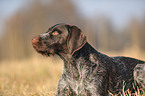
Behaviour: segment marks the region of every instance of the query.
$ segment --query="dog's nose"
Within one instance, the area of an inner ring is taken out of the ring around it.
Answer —
[[[32,44],[35,45],[39,42],[39,38],[41,37],[37,36],[35,37],[33,37],[32,40]]]

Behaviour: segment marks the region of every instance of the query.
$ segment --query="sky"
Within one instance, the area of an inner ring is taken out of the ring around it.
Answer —
[[[72,0],[72,1],[76,7],[79,14],[80,15],[87,19],[90,18],[92,18],[98,15],[102,14],[108,16],[111,20],[114,25],[119,26],[125,26],[125,23],[127,20],[128,22],[132,15],[133,16],[137,17],[139,20],[143,20],[142,19],[145,14],[145,0]],[[31,0],[0,0],[0,29],[2,29],[4,24],[5,20],[15,13],[18,9],[24,5],[24,3],[28,3],[26,2]],[[1,34],[1,30],[0,32]]]
[[[129,21],[132,17],[133,19],[133,16],[137,18],[141,21],[143,17],[144,15],[145,17],[145,0],[73,0],[77,6],[77,10],[78,9],[80,14],[86,18],[91,18],[95,16],[103,14],[104,15],[109,17],[114,25],[122,27],[124,27],[127,21]]]
[[[23,4],[25,1],[26,0],[12,0],[14,1],[8,0],[0,0],[0,36],[4,28],[4,25],[7,19],[11,17]]]

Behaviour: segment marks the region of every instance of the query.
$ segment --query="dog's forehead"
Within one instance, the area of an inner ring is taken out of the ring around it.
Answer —
[[[52,31],[56,29],[63,30],[67,29],[66,26],[66,24],[57,24],[49,28],[49,31]]]

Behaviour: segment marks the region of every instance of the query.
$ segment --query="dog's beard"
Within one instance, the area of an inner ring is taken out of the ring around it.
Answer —
[[[36,49],[36,51],[44,56],[51,56],[55,55],[55,53],[53,49],[48,49],[40,50]]]
[[[54,55],[59,53],[61,51],[61,47],[55,44],[56,45],[46,46],[42,46],[38,48],[39,47],[36,48],[35,46],[34,48],[37,52],[45,56],[54,56]]]
[[[50,56],[55,54],[45,51],[36,51],[39,53],[43,55],[44,56]]]

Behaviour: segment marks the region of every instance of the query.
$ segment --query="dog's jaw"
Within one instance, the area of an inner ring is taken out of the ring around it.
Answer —
[[[54,49],[48,48],[47,47],[45,44],[43,44],[39,36],[35,36],[37,37],[33,37],[32,40],[32,44],[34,49],[39,53],[45,56],[50,56],[55,54]]]

